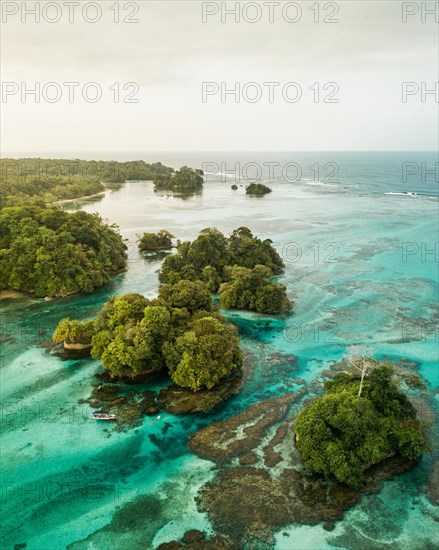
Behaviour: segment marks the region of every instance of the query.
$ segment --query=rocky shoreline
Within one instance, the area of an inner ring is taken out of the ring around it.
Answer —
[[[159,381],[161,374],[155,373],[135,379],[112,379],[107,371],[96,375],[98,382],[94,387],[88,399],[78,401],[80,404],[87,403],[99,413],[116,413],[116,421],[112,423],[117,431],[123,431],[140,425],[144,417],[157,415],[161,411],[165,411],[175,415],[201,413],[208,413],[233,396],[239,393],[245,381],[251,374],[253,367],[251,358],[248,354],[244,360],[242,369],[210,390],[201,390],[197,392],[172,384],[158,392],[145,388],[152,380]],[[58,344],[56,352],[52,349],[51,353],[56,353],[66,359],[71,358],[73,354],[82,353],[83,350],[68,350]]]
[[[306,471],[294,443],[294,416],[288,417],[292,406],[306,394],[305,389],[297,392],[253,404],[243,412],[200,429],[189,437],[189,448],[198,456],[211,460],[222,467],[213,480],[202,487],[196,498],[198,510],[207,514],[217,535],[200,546],[201,536],[193,542],[191,537],[161,545],[160,550],[211,548],[221,548],[224,540],[233,539],[239,548],[274,548],[274,534],[282,528],[292,523],[312,525],[323,523],[325,530],[332,530],[348,509],[358,502],[363,494],[380,492],[381,482],[411,469],[417,462],[392,456],[368,470],[366,483],[361,488],[353,488],[343,484],[334,482]]]

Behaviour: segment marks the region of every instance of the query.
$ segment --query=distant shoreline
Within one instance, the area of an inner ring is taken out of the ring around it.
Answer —
[[[55,205],[67,203],[85,199],[101,196],[102,195],[106,195],[107,193],[111,193],[112,191],[111,189],[107,189],[104,191],[102,191],[91,195],[87,195],[70,199],[65,199],[52,202],[51,205]]]
[[[15,299],[22,298],[27,296],[26,294],[18,291],[6,289],[0,291],[0,300],[7,299]]]

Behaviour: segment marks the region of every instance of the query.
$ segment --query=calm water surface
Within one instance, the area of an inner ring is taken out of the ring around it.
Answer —
[[[26,541],[28,550],[53,550],[67,547],[105,550],[137,548],[130,537],[128,524],[110,536],[104,529],[117,511],[144,494],[161,500],[161,511],[147,509],[151,519],[143,528],[144,548],[154,548],[160,543],[180,536],[189,528],[210,529],[208,519],[196,509],[194,498],[200,486],[214,476],[213,464],[189,453],[186,436],[205,423],[227,417],[254,401],[290,391],[281,379],[266,373],[266,357],[274,351],[298,356],[300,371],[293,374],[309,382],[320,378],[321,372],[345,354],[349,344],[367,345],[376,357],[406,358],[416,363],[418,371],[428,383],[431,408],[437,408],[439,379],[437,347],[438,299],[436,246],[438,225],[437,183],[422,177],[422,161],[430,168],[438,158],[431,153],[314,153],[170,154],[96,155],[90,158],[143,159],[178,166],[186,164],[207,169],[207,181],[202,193],[184,197],[154,192],[151,182],[129,182],[98,199],[70,203],[64,208],[97,213],[118,226],[129,247],[129,269],[93,294],[55,300],[23,299],[5,300],[2,304],[3,347],[1,368],[2,416],[2,534],[4,549]],[[255,356],[255,373],[241,393],[208,418],[176,417],[167,414],[145,419],[141,428],[116,434],[90,419],[90,411],[76,401],[87,396],[100,363],[91,359],[64,362],[45,353],[40,341],[49,338],[59,319],[67,316],[83,319],[92,318],[110,296],[134,290],[152,298],[158,290],[157,272],[164,256],[139,256],[135,242],[142,232],[166,228],[181,240],[194,238],[204,227],[215,227],[226,233],[240,226],[248,226],[258,237],[271,239],[287,265],[280,279],[296,304],[292,314],[273,317],[231,312],[227,315],[239,327],[243,347]],[[421,490],[434,458],[427,455],[413,471],[386,484],[381,494],[364,497],[329,534],[320,526],[290,525],[277,535],[277,549],[378,548],[423,549],[438,547],[438,513]],[[260,199],[245,196],[245,179],[237,173],[248,163],[245,174],[269,183],[274,192]],[[419,166],[419,175],[403,179],[402,162],[411,162]],[[300,181],[291,181],[298,166],[302,172]],[[144,500],[137,513],[145,515]],[[237,181],[237,192],[229,187]]]

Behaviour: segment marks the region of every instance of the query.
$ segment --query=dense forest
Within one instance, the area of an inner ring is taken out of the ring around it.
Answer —
[[[155,188],[158,189],[164,189],[176,191],[195,191],[201,189],[204,183],[203,172],[198,169],[194,169],[184,166],[174,173],[157,176],[154,180]]]
[[[150,251],[155,251],[171,249],[172,247],[172,240],[174,237],[172,234],[165,230],[161,230],[157,233],[153,233],[147,232],[143,233],[138,242],[139,250],[147,252]]]
[[[2,207],[29,204],[51,203],[60,200],[71,199],[94,194],[104,191],[106,184],[113,184],[122,183],[129,180],[150,180],[154,181],[164,177],[169,177],[174,173],[174,169],[166,166],[159,162],[150,164],[140,161],[117,162],[113,161],[88,161],[76,159],[51,159],[31,158],[13,159],[5,158],[0,160],[1,185],[0,190],[0,202]]]
[[[107,226],[97,214],[89,214],[81,211],[73,214],[67,213],[55,207],[47,208],[39,206],[5,207],[0,213],[0,289],[9,289],[34,294],[39,297],[52,296],[60,296],[80,292],[90,292],[108,282],[110,275],[125,268],[126,264],[126,247],[116,226]]]
[[[291,309],[292,303],[287,299],[285,287],[270,278],[283,272],[284,263],[272,245],[270,240],[261,240],[253,235],[247,227],[240,227],[227,238],[218,230],[211,228],[204,229],[193,242],[185,242],[179,245],[177,254],[169,256],[164,261],[159,277],[160,282],[173,284],[181,280],[202,280],[212,292],[219,292],[222,305],[227,308],[247,309],[263,313],[279,313]]]
[[[96,320],[83,323],[68,319],[61,320],[53,337],[53,341],[78,342],[91,342],[91,354],[102,361],[103,367],[109,371],[113,377],[135,378],[142,377],[164,370],[168,372],[172,380],[180,386],[196,391],[205,388],[210,389],[241,367],[242,359],[236,329],[218,312],[214,310],[210,294],[203,282],[181,281],[174,285],[165,285],[160,290],[158,298],[151,300],[134,293],[113,297],[101,310]]]
[[[166,259],[159,273],[161,285],[157,299],[151,300],[133,293],[115,297],[105,304],[94,323],[89,321],[82,324],[70,319],[61,320],[52,338],[57,342],[91,344],[91,352],[114,377],[138,378],[158,371],[167,370],[172,380],[180,386],[196,391],[205,388],[210,389],[241,367],[242,360],[236,329],[216,309],[211,294],[219,290],[222,304],[231,307],[243,308],[263,312],[285,311],[293,306],[286,297],[284,286],[269,280],[273,274],[279,274],[283,268],[283,262],[268,240],[262,241],[253,235],[248,228],[240,227],[228,238],[212,227],[202,231],[195,241],[179,244],[178,252]],[[159,236],[168,239],[173,236],[163,230],[158,234],[146,234],[146,246],[155,247]]]
[[[303,409],[299,415],[296,424],[296,443],[306,466],[314,471],[336,479],[349,485],[356,486],[363,482],[365,470],[391,456],[398,455],[411,460],[416,459],[428,449],[428,440],[425,427],[417,420],[416,411],[407,397],[398,387],[401,382],[396,375],[395,368],[390,364],[382,363],[368,358],[369,368],[363,382],[358,373],[340,373],[331,381],[325,384],[327,393]],[[410,387],[423,387],[420,379],[414,382],[414,374],[404,381]]]

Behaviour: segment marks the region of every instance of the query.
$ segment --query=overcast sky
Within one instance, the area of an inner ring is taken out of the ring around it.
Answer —
[[[39,6],[40,22],[22,10],[21,2],[2,2],[2,152],[213,150],[434,150],[438,144],[438,102],[432,93],[422,98],[422,87],[433,89],[438,79],[438,26],[433,15],[421,14],[421,3],[431,8],[435,2],[411,3],[410,11],[420,10],[403,21],[402,1],[319,2],[319,14],[315,2],[298,2],[301,14],[292,2],[241,2],[240,23],[230,14],[223,23],[222,2],[178,1],[157,1],[119,2],[119,23],[113,1],[99,2],[103,14],[94,24],[96,9],[81,2],[69,23],[69,7],[63,2],[26,2],[27,7]],[[221,100],[221,87],[233,88],[238,82],[241,88],[239,102],[230,94]],[[22,99],[20,94],[40,83],[39,104],[30,93]],[[97,89],[103,94],[100,100],[92,104],[83,99],[84,89],[91,101]],[[412,82],[407,100],[402,102],[403,82]],[[63,82],[80,83],[70,90],[74,101],[69,103],[69,89]],[[202,99],[202,89],[207,81],[211,94]],[[137,103],[122,102],[131,92]],[[263,92],[259,101],[250,102],[258,92]],[[202,19],[203,7],[212,14]],[[272,100],[266,82],[272,82]],[[325,97],[339,102],[323,102]],[[123,23],[124,18],[139,22]],[[124,90],[125,83],[136,83]],[[119,102],[114,100],[119,88]],[[85,86],[92,81],[98,86]]]

